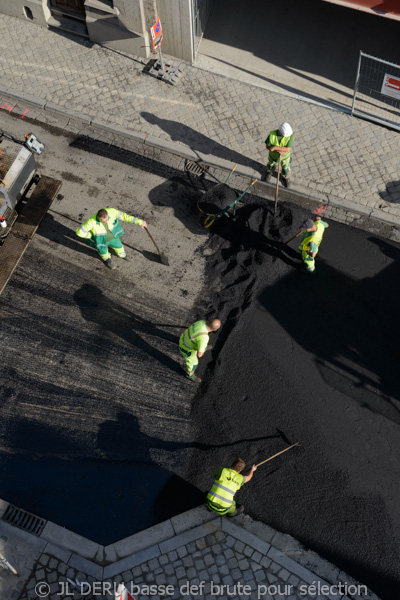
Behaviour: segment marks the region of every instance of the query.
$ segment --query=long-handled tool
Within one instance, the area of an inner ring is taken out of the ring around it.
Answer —
[[[258,467],[263,464],[273,459],[279,455],[289,450],[295,446],[299,445],[299,442],[296,443],[281,451],[277,453],[271,457],[257,464],[256,467]]]
[[[281,157],[279,154],[278,166],[278,170],[276,186],[275,195],[274,215],[275,216],[276,216],[277,208],[278,195],[279,181],[280,177],[281,161]]]
[[[148,229],[149,228],[145,228],[145,230],[149,236],[153,243],[156,248],[160,258],[161,263],[167,266],[169,266],[169,262],[167,257],[162,253],[161,253],[159,248],[157,244]]]
[[[307,230],[302,230],[284,242],[279,246],[277,250],[280,250],[291,241],[306,231]]]

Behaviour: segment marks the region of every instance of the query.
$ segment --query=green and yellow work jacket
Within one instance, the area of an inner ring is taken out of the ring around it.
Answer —
[[[265,143],[269,146],[283,147],[287,147],[293,135],[284,137],[278,136],[278,129],[271,131]],[[279,159],[279,153],[275,151],[271,152],[269,152],[269,157],[276,161]],[[288,159],[291,153],[291,148],[285,155],[281,157],[281,161],[284,158],[286,161]]]
[[[219,469],[215,475],[215,480],[211,489],[207,496],[206,504],[213,510],[221,514],[225,514],[232,505],[236,493],[246,481],[246,477],[234,470],[229,468],[222,468],[224,469]]]
[[[180,346],[188,351],[192,351],[203,352],[206,350],[209,340],[209,332],[207,328],[206,321],[201,320],[194,323],[188,328],[183,333],[180,338]]]
[[[112,234],[113,238],[117,238],[123,235],[124,231],[121,226],[118,219],[120,219],[125,222],[137,224],[137,225],[141,226],[143,221],[140,219],[114,208],[106,208],[109,217],[108,221],[104,223],[97,219],[97,213],[93,215],[85,222],[77,228],[76,233],[79,237],[90,239],[92,243],[96,248],[100,254],[107,254],[107,235],[109,231]]]
[[[304,232],[299,248],[300,250],[305,251],[309,250],[312,252],[316,252],[322,240],[325,229],[327,226],[327,224],[321,220],[314,223],[317,227],[317,230],[314,232]]]

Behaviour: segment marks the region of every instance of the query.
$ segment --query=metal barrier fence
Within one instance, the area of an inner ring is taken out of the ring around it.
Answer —
[[[392,128],[400,130],[400,66],[369,55],[361,51],[360,54],[356,79],[351,114],[374,121]]]

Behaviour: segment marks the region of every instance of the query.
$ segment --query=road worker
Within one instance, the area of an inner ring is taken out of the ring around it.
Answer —
[[[280,125],[278,129],[272,130],[265,141],[266,147],[269,151],[267,169],[265,179],[268,182],[275,171],[275,169],[280,157],[282,177],[285,179],[286,187],[290,187],[290,174],[291,152],[293,146],[294,138],[293,131],[289,123],[285,122]]]
[[[196,383],[201,383],[201,378],[195,375],[195,370],[198,365],[198,358],[201,358],[206,350],[208,345],[210,333],[216,332],[220,328],[221,324],[220,320],[216,319],[212,319],[207,321],[201,320],[194,323],[184,331],[180,337],[179,344],[179,349],[185,361],[186,371],[185,376],[190,380]]]
[[[109,269],[113,269],[117,268],[112,262],[110,253],[108,247],[112,247],[119,258],[129,261],[124,248],[120,239],[124,232],[118,220],[139,225],[142,229],[147,228],[147,223],[143,220],[130,215],[114,208],[102,208],[76,229],[76,234],[80,237],[87,239],[89,244],[96,248],[101,258]]]
[[[302,253],[302,258],[308,272],[313,273],[315,272],[315,257],[318,251],[319,246],[322,240],[325,229],[330,226],[322,220],[320,216],[317,216],[313,219],[307,219],[302,226],[306,230],[303,234],[299,248]]]
[[[232,517],[243,512],[245,506],[236,504],[234,497],[237,491],[246,483],[252,479],[253,475],[257,468],[254,464],[248,476],[240,475],[245,467],[245,462],[239,458],[232,463],[231,468],[219,468],[214,477],[214,482],[210,491],[207,495],[206,504],[208,509],[229,517]]]

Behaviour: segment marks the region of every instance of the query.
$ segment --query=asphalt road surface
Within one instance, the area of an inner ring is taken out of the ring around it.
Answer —
[[[34,130],[45,141],[52,160],[41,165],[45,175],[63,174],[63,194],[45,219],[0,301],[2,366],[0,445],[1,498],[106,545],[201,503],[217,468],[240,456],[252,465],[297,441],[302,445],[260,468],[239,496],[251,516],[289,533],[371,587],[382,598],[394,598],[399,591],[400,489],[399,439],[400,409],[397,384],[399,320],[395,291],[399,273],[399,245],[331,222],[320,248],[314,277],[303,272],[295,245],[277,252],[280,241],[296,232],[306,215],[299,208],[282,206],[274,219],[264,204],[244,206],[233,220],[220,219],[210,235],[196,229],[195,195],[183,175],[110,148],[80,142],[49,131]],[[72,235],[77,223],[110,199],[124,200],[124,208],[146,218],[172,262],[170,269],[156,262],[137,227],[126,225],[124,239],[135,261],[119,264],[116,272],[107,271],[93,252]],[[224,325],[199,368],[204,381],[198,388],[183,378],[177,348],[177,337],[187,323],[203,315],[219,315]]]

